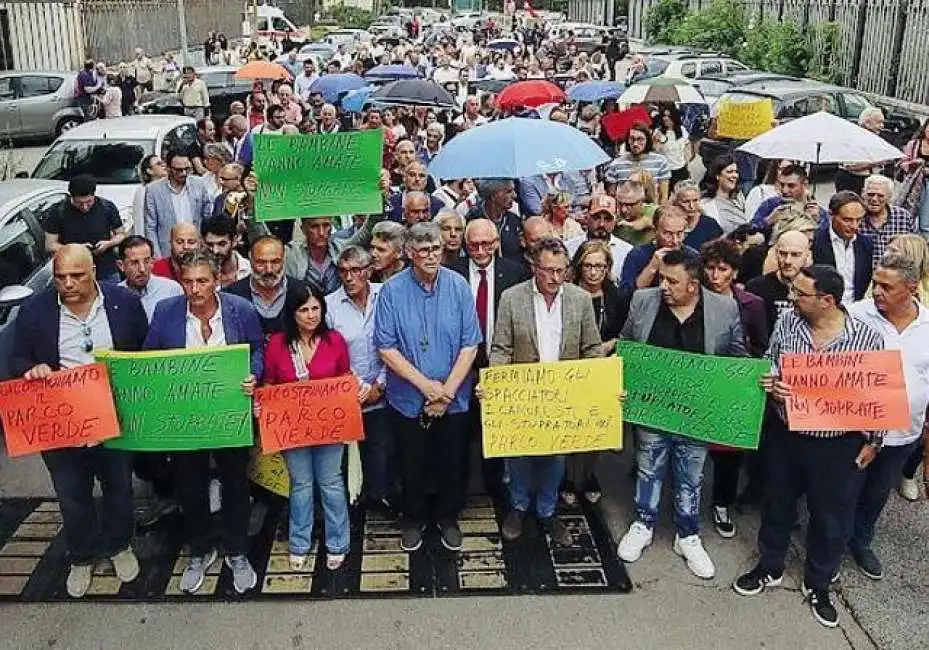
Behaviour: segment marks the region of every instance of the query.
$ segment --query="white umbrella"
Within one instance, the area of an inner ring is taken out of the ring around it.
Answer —
[[[627,88],[618,98],[617,102],[624,105],[649,103],[706,104],[706,100],[699,90],[686,81],[665,77],[656,77],[635,83]]]
[[[835,115],[823,111],[787,122],[741,145],[738,150],[766,159],[788,159],[817,164],[834,163],[875,163],[902,158],[902,152],[875,134]]]

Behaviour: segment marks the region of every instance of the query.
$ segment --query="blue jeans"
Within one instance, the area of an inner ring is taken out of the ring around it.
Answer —
[[[365,440],[360,444],[361,457],[363,466],[364,488],[366,495],[370,498],[378,501],[392,494],[394,485],[394,475],[390,461],[394,443],[393,435],[388,418],[388,409],[380,408],[363,413]]]
[[[342,443],[300,448],[283,452],[290,477],[290,499],[289,545],[291,554],[306,555],[311,550],[314,518],[314,482],[319,488],[325,520],[325,543],[328,552],[332,554],[347,553],[350,545],[348,511],[346,489],[342,472],[342,459],[345,447]]]
[[[687,537],[698,533],[700,516],[700,495],[707,449],[706,445],[681,436],[638,426],[637,473],[635,503],[636,519],[651,529],[657,524],[662,483],[670,464],[673,484],[674,520],[680,537]]]
[[[855,507],[848,521],[849,546],[852,551],[870,549],[874,534],[876,524],[891,492],[900,481],[905,464],[915,449],[921,449],[923,441],[917,440],[910,444],[901,446],[885,446],[878,454],[874,461],[863,471],[854,472],[848,485]]]
[[[524,512],[528,510],[531,500],[534,475],[537,481],[535,495],[537,516],[545,519],[554,515],[558,496],[558,489],[565,474],[565,456],[516,457],[505,459],[509,478],[508,488],[513,509]]]

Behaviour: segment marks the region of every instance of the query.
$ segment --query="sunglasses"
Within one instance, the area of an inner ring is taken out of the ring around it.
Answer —
[[[84,353],[88,353],[92,352],[94,348],[94,344],[92,338],[92,332],[91,328],[87,323],[82,325],[81,333],[84,338],[81,345],[81,348]]]

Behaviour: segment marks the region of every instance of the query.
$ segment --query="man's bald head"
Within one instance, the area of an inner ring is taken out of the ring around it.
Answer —
[[[411,226],[417,223],[428,221],[431,217],[430,208],[430,200],[429,195],[419,191],[413,191],[407,193],[403,202],[403,207],[404,219],[407,226]]]
[[[521,236],[524,250],[529,250],[537,243],[543,239],[554,235],[551,223],[541,216],[534,216],[527,219],[523,224],[523,228]]]
[[[495,224],[490,220],[481,218],[473,220],[467,224],[464,235],[465,247],[469,256],[479,268],[485,268],[490,265],[499,248],[499,234]]]
[[[171,230],[170,235],[171,256],[175,261],[183,254],[196,249],[200,246],[201,242],[200,234],[196,226],[191,223],[183,222],[174,225]]]
[[[95,268],[92,255],[88,248],[80,244],[67,244],[57,250],[53,259],[53,282],[63,304],[68,305],[82,304],[93,300],[96,296]]]
[[[790,282],[798,275],[800,270],[812,263],[811,254],[811,244],[809,238],[804,232],[797,230],[787,230],[779,236],[774,246],[774,252],[777,264],[777,271],[782,281]]]

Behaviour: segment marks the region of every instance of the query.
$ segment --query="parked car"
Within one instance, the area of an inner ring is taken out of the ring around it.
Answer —
[[[78,105],[76,97],[76,73],[68,71],[36,71],[0,71],[0,136],[4,140],[52,139],[84,121],[82,110]]]
[[[466,12],[462,13],[456,13],[451,20],[451,25],[457,29],[472,30],[481,25],[484,21],[486,16],[480,12]]]
[[[116,203],[127,231],[132,227],[132,203],[136,189],[140,185],[139,164],[144,155],[156,153],[165,158],[170,151],[186,150],[195,143],[197,137],[196,120],[189,117],[173,115],[138,115],[112,119],[96,120],[82,124],[62,134],[45,153],[32,174],[33,178],[68,182],[77,175],[90,174],[97,178],[98,194]]]
[[[50,258],[46,251],[44,241],[44,228],[53,207],[67,197],[67,184],[59,181],[26,179],[0,181],[0,381],[10,377],[9,359],[13,344],[13,326],[19,306],[27,297],[47,287],[52,277]]]
[[[198,76],[206,83],[210,100],[211,114],[218,127],[228,117],[230,104],[234,101],[246,102],[252,87],[252,82],[248,80],[235,79],[236,66],[209,66],[197,69]],[[142,114],[163,114],[184,115],[184,108],[180,101],[180,96],[174,92],[153,92],[144,94],[140,100],[138,112]]]
[[[733,88],[741,88],[750,87],[763,89],[767,85],[784,81],[791,82],[797,82],[801,79],[784,75],[761,71],[750,70],[727,75],[711,75],[695,79],[693,83],[702,93],[711,107],[724,93]]]
[[[692,52],[688,53],[647,54],[647,62],[648,74],[637,79],[659,76],[681,79],[692,79],[715,75],[725,75],[741,73],[749,71],[748,66],[732,58],[714,53]]]
[[[857,122],[859,115],[866,109],[877,105],[856,89],[824,84],[811,79],[775,81],[765,84],[763,88],[750,86],[733,88],[722,95],[721,99],[728,97],[736,100],[769,99],[773,102],[775,119],[779,122],[788,121],[824,110],[853,122]],[[901,147],[909,140],[919,127],[919,118],[885,107],[885,128],[881,135],[894,146]],[[698,149],[704,164],[708,165],[716,157],[740,145],[745,141],[716,137],[708,137],[701,140]],[[715,133],[711,124],[710,135]]]

